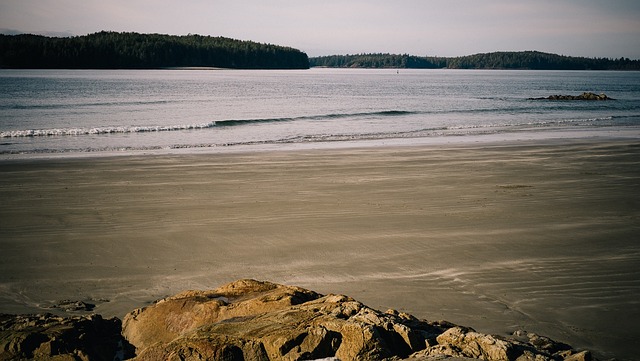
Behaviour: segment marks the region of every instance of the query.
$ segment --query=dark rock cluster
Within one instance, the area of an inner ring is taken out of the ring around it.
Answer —
[[[564,101],[586,100],[591,101],[615,100],[609,97],[605,93],[597,94],[590,92],[585,92],[579,95],[551,95],[547,97],[533,98],[529,98],[529,100],[543,100]]]
[[[33,315],[14,315],[0,314],[0,360],[25,360],[29,359],[40,360],[84,360],[107,361],[122,360],[133,355],[133,349],[121,335],[121,321],[117,318],[105,319],[98,315],[62,317],[51,314]]]
[[[83,301],[75,300],[61,300],[50,306],[47,308],[54,309],[58,309],[66,312],[85,311],[91,311],[95,308],[95,304]]]

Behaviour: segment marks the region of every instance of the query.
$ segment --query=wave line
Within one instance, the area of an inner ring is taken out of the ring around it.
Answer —
[[[184,130],[193,130],[210,128],[216,125],[215,121],[211,123],[184,125],[158,126],[119,126],[103,127],[81,128],[65,128],[43,129],[38,129],[16,130],[0,132],[0,138],[40,137],[41,136],[76,136],[91,135],[114,134],[153,132],[175,131]]]
[[[398,116],[412,114],[416,112],[393,110],[387,110],[385,111],[350,113],[333,113],[329,114],[292,117],[249,119],[234,119],[215,121],[202,124],[171,125],[167,126],[114,126],[83,128],[65,128],[13,130],[0,132],[0,138],[42,137],[43,136],[51,137],[56,136],[75,136],[94,135],[157,132],[191,130],[198,130],[216,127],[224,127],[249,124],[280,122],[291,121],[335,119],[372,116]]]

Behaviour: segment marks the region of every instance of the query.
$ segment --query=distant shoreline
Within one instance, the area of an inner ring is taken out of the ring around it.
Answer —
[[[11,35],[0,35],[0,68],[35,69],[155,69],[169,67],[213,67],[241,69],[307,69],[309,65],[307,54],[294,48],[221,37],[194,35],[181,36],[158,34],[143,34],[132,32],[102,32],[76,37],[49,37],[29,34]]]
[[[188,67],[190,66],[186,66],[184,67],[167,67],[159,68],[159,70],[229,70],[233,68],[214,67],[198,66]]]
[[[567,56],[537,51],[501,51],[454,57],[422,56],[384,53],[353,54],[310,57],[303,51],[289,47],[220,37],[204,36],[192,34],[184,36],[103,31],[98,33],[74,37],[51,37],[29,34],[10,35],[0,34],[0,69],[10,68],[23,69],[134,69],[187,68],[276,69],[306,69],[319,66],[348,68],[485,69],[562,70],[640,70],[640,59],[618,58],[592,58]]]
[[[500,52],[482,53],[457,57],[448,57],[418,56],[403,54],[376,53],[372,54],[334,55],[315,57],[309,59],[310,67],[322,66],[333,68],[377,68],[420,69],[502,69],[525,70],[640,70],[640,60],[633,60],[626,58],[613,59],[607,58],[595,58],[573,57],[535,51],[522,51],[518,52]]]

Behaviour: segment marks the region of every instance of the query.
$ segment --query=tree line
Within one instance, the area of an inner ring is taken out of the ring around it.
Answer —
[[[446,67],[446,63],[436,59],[409,55],[387,54],[379,53],[375,54],[339,55],[316,57],[310,58],[310,66],[315,67],[350,68],[415,68],[430,69]]]
[[[104,32],[74,37],[48,37],[28,34],[14,35],[0,35],[0,68],[69,68],[100,69],[190,67],[211,67],[253,69],[305,69],[311,67],[366,68],[412,68],[433,69],[440,68],[463,69],[524,69],[547,70],[640,70],[640,60],[599,58],[572,57],[535,51],[486,53],[457,57],[423,57],[404,54],[390,54],[386,53],[325,56],[310,58],[303,52],[293,48],[227,38],[196,35],[178,36],[171,35],[110,32]]]
[[[0,68],[48,68],[87,69],[140,69],[178,67],[212,67],[250,69],[309,69],[308,56],[303,52],[293,48],[227,38],[196,35],[177,36],[158,34],[142,34],[130,32],[102,32],[74,37],[48,37],[28,34],[14,35],[0,35]]]
[[[627,58],[612,59],[608,58],[595,58],[573,57],[534,51],[526,51],[522,52],[500,52],[486,53],[457,57],[421,57],[408,55],[386,54],[379,53],[373,54],[337,55],[310,58],[310,67],[366,68],[419,68],[434,69],[438,68],[461,69],[520,69],[543,70],[640,70],[640,60],[631,60]]]

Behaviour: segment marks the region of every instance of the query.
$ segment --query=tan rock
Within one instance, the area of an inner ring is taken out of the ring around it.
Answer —
[[[573,361],[586,361],[566,345],[535,334],[520,332],[509,340],[480,333],[470,328],[453,325],[445,321],[431,322],[421,321],[410,315],[393,310],[382,312],[370,308],[345,295],[321,295],[305,289],[252,280],[240,280],[211,291],[189,291],[161,300],[149,307],[136,310],[125,317],[123,334],[137,349],[137,360],[301,360],[331,358],[342,360],[374,360],[410,358],[427,360],[444,357],[493,361],[548,361],[574,357]]]
[[[129,342],[136,346],[140,360],[185,356],[186,349],[193,353],[187,356],[193,359],[221,356],[223,352],[235,352],[247,359],[266,357],[270,360],[292,360],[334,357],[344,360],[377,360],[394,356],[405,357],[426,347],[424,334],[433,327],[410,316],[383,313],[369,308],[347,296],[337,295],[322,296],[314,292],[298,288],[251,280],[241,280],[221,287],[212,291],[189,291],[164,299],[149,307],[136,310],[125,317],[123,333]]]
[[[445,357],[453,360],[522,361],[587,361],[592,359],[588,351],[577,352],[567,345],[533,333],[518,331],[508,338],[482,334],[468,327],[457,326],[446,321],[426,322],[407,314],[392,310],[382,313],[344,295],[321,295],[305,289],[252,280],[240,280],[210,291],[186,291],[159,301],[152,306],[135,310],[125,317],[123,334],[136,348],[136,360],[307,360],[311,359],[338,360],[397,360],[409,357],[416,360],[436,360]],[[120,333],[120,321],[116,319],[106,320],[97,315],[67,318],[50,315],[11,316],[0,314],[0,361],[29,359],[48,360],[121,360],[134,353]]]
[[[565,358],[564,361],[590,361],[592,360],[592,356],[590,352],[588,351],[583,351],[581,352],[575,353]]]
[[[320,297],[317,293],[296,287],[290,287],[251,280],[242,280],[221,287],[211,291],[187,291],[161,300],[152,306],[141,309],[137,309],[126,315],[123,321],[123,334],[137,349],[143,349],[157,342],[170,342],[178,336],[202,326],[237,317],[245,317],[283,308],[314,299]]]
[[[514,353],[512,345],[506,341],[498,339],[490,335],[478,333],[470,329],[461,327],[452,327],[436,338],[439,344],[449,345],[460,350],[462,356],[477,358],[489,361],[509,361]]]
[[[551,357],[540,354],[539,353],[537,354],[530,351],[524,351],[522,355],[521,355],[515,360],[518,361],[554,361]]]

